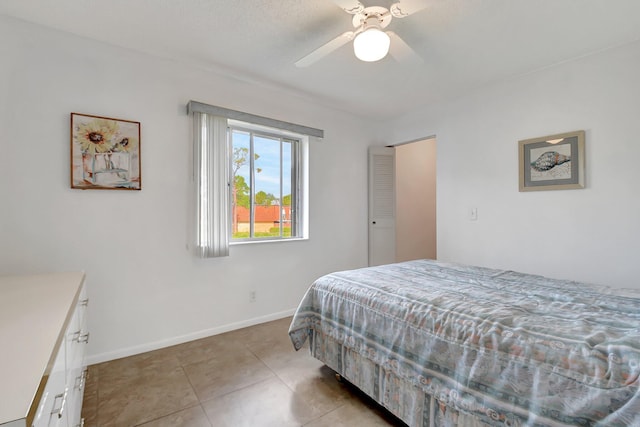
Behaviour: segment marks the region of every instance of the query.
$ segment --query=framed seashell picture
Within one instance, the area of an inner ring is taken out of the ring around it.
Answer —
[[[561,190],[570,189],[579,189],[585,187],[585,132],[581,130],[572,132],[529,139],[519,141],[519,191]]]
[[[141,190],[140,122],[74,113],[71,113],[71,187],[77,189],[103,189],[136,190]]]

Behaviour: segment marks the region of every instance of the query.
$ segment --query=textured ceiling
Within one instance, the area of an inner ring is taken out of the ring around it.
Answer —
[[[425,61],[421,64],[398,63],[390,57],[375,63],[364,63],[356,60],[349,43],[306,69],[294,67],[296,61],[340,34],[353,29],[350,16],[329,0],[55,0],[1,0],[0,13],[104,42],[208,67],[218,72],[297,91],[313,97],[323,104],[370,118],[395,117],[420,106],[456,96],[485,84],[538,69],[567,60],[640,39],[640,0],[424,0],[429,7],[404,19],[393,19],[388,28],[402,37]],[[365,6],[390,6],[391,0],[361,0]]]

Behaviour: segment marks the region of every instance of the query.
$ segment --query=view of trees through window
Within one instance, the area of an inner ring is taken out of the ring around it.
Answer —
[[[295,199],[295,145],[297,141],[272,135],[231,127],[230,132],[232,156],[231,170],[232,174],[232,239],[286,238],[296,237],[295,226],[295,208],[292,213]]]

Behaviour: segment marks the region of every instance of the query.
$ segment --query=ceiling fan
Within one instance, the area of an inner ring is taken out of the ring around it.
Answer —
[[[309,54],[299,60],[294,64],[298,67],[307,67],[347,43],[353,40],[354,52],[357,58],[363,61],[372,62],[382,59],[389,53],[397,60],[407,62],[422,62],[422,60],[397,34],[391,31],[383,31],[389,24],[393,18],[404,18],[427,7],[426,0],[402,0],[391,5],[389,9],[377,6],[366,7],[357,0],[331,0],[348,13],[354,15],[352,21],[355,30],[345,32]],[[390,44],[394,45],[390,51]]]

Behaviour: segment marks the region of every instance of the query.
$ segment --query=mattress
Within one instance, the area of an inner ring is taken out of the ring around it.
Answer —
[[[565,426],[569,425],[640,426],[640,290],[623,290],[514,272],[426,260],[413,261],[328,274],[315,281],[305,294],[293,318],[289,332],[295,349],[300,349],[309,337],[337,343],[342,352],[350,353],[363,363],[370,363],[410,387],[436,399],[437,403],[489,425]],[[404,407],[402,414],[415,414],[420,410]],[[422,425],[411,418],[401,417],[412,425]],[[403,406],[417,404],[414,399],[406,399]],[[380,396],[372,396],[384,404]]]

